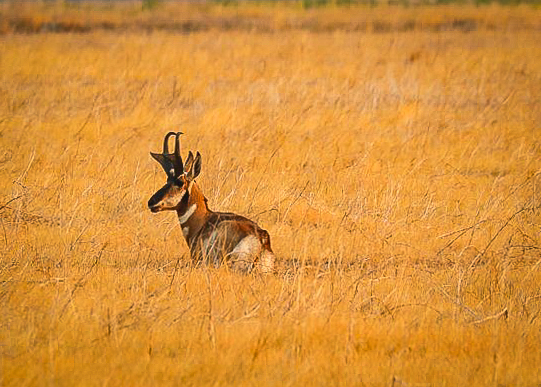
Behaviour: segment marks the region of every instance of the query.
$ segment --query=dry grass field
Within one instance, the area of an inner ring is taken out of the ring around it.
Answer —
[[[326,7],[306,10],[291,4],[226,6],[165,4],[143,12],[141,5],[57,4],[0,3],[0,384],[7,386],[43,385],[136,386],[181,385],[537,386],[541,385],[541,9],[527,6]],[[183,151],[200,150],[204,167],[198,181],[212,209],[236,212],[251,218],[269,231],[278,262],[276,273],[265,276],[191,266],[177,218],[173,213],[150,214],[146,200],[165,182],[165,175],[148,151],[160,151],[165,132],[182,129]],[[59,31],[56,25],[87,26]]]

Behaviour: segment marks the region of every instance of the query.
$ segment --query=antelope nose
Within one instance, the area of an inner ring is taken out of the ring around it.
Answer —
[[[155,197],[151,197],[148,202],[148,207],[151,209],[155,206],[157,205],[158,201]]]

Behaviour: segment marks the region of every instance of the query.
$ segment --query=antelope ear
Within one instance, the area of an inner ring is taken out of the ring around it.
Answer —
[[[188,156],[190,161],[190,167],[187,171],[187,178],[190,182],[191,181],[198,177],[201,171],[201,155],[198,151],[194,160],[193,159],[193,154],[190,158],[190,155]]]
[[[173,175],[174,175],[174,165],[170,159],[171,155],[167,155],[156,153],[150,152],[150,155],[161,165],[165,172],[168,176]]]
[[[192,170],[192,174],[193,176],[192,180],[198,177],[201,171],[202,162],[201,158],[201,154],[198,152],[197,152]]]
[[[193,159],[193,154],[190,150],[187,158],[187,160],[186,158],[184,169],[185,173],[189,173],[193,165],[194,157]]]

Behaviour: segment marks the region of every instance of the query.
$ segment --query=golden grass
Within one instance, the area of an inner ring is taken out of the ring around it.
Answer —
[[[189,34],[91,31],[85,34],[8,34],[0,37],[0,372],[2,385],[380,385],[503,385],[532,386],[541,383],[540,201],[541,165],[541,49],[538,30],[539,10],[523,12],[527,27],[519,29],[478,29],[473,32],[420,30],[373,33],[336,28],[330,32],[278,29],[270,33],[218,29]],[[203,153],[203,171],[199,182],[213,209],[238,212],[253,219],[270,232],[279,263],[277,273],[266,277],[190,267],[184,240],[174,214],[150,214],[145,201],[164,183],[163,173],[147,152],[160,150],[165,131],[183,129],[183,147]],[[482,14],[484,8],[446,8],[447,12]],[[334,17],[342,11],[333,8],[318,10],[321,20]],[[506,15],[508,8],[491,7],[491,13]],[[268,6],[257,12],[288,12]],[[346,16],[363,13],[355,7]]]

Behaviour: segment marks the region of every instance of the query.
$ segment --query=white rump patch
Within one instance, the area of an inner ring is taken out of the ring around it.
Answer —
[[[250,256],[254,256],[258,254],[261,248],[259,240],[256,236],[252,235],[248,235],[241,240],[235,247],[232,251],[230,255],[238,255],[240,259],[246,259]]]
[[[261,250],[261,244],[258,238],[254,235],[248,235],[241,240],[234,248],[229,255],[231,260],[232,268],[237,271],[242,272],[249,272],[253,269],[255,261],[257,258]]]
[[[197,203],[196,205],[195,203],[191,205],[185,213],[178,217],[181,225],[185,223],[191,217],[195,211],[197,207]]]
[[[189,227],[187,226],[183,228],[182,227],[182,232],[184,237],[185,237],[186,239],[189,234]]]

